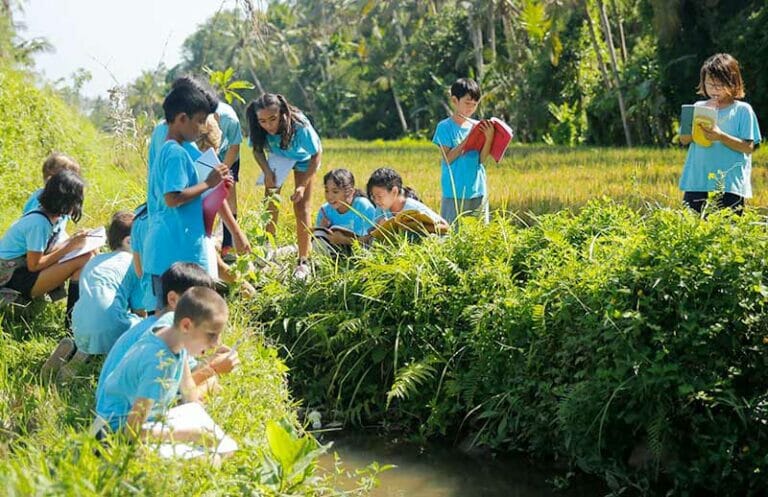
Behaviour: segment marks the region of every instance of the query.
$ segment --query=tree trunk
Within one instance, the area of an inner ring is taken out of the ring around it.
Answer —
[[[477,10],[477,8],[473,7],[470,9],[469,22],[470,37],[473,47],[473,53],[476,71],[476,78],[478,81],[482,81],[483,73],[483,47],[482,24],[481,14]]]
[[[597,0],[604,32],[605,32],[606,40],[609,50],[609,54],[611,58],[612,70],[613,76],[615,80],[617,95],[627,146],[632,147],[632,140],[627,117],[620,77],[619,76],[616,55],[604,2],[601,0]]]
[[[591,41],[597,58],[599,68],[605,82],[609,88],[613,88],[613,82],[608,73],[600,48],[597,37],[595,25],[590,13],[587,1],[584,1],[584,6],[590,34]]]
[[[623,20],[618,8],[616,0],[611,0],[612,5],[615,18],[619,28],[620,44],[622,60],[623,65],[626,65],[628,56],[627,54],[626,39],[624,30],[623,25]]]
[[[406,121],[405,116],[397,92],[394,79],[390,76],[388,79],[394,102],[403,133],[406,134],[408,133],[408,125]]]
[[[489,0],[488,9],[488,37],[490,52],[490,57],[492,64],[496,59],[496,7],[495,0]]]

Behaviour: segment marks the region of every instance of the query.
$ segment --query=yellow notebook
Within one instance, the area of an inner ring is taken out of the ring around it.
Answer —
[[[375,228],[370,234],[377,239],[382,239],[393,234],[404,232],[411,232],[419,234],[427,234],[434,233],[443,234],[446,230],[441,226],[436,225],[430,216],[419,211],[415,210],[404,210]]]

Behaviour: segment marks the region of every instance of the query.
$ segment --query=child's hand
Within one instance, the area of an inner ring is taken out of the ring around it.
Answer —
[[[233,244],[238,253],[250,253],[252,249],[250,243],[245,234],[240,229],[238,233],[233,234]]]
[[[495,133],[495,128],[493,124],[487,120],[483,120],[479,125],[481,130],[485,136],[487,141],[492,141],[494,137]]]
[[[228,346],[220,346],[215,355],[208,364],[217,374],[225,374],[230,372],[240,364],[239,357],[237,351],[232,351]]]
[[[303,199],[305,190],[305,186],[296,186],[294,192],[291,196],[290,198],[292,202],[297,203],[301,201]]]
[[[222,163],[214,167],[204,182],[211,188],[217,186],[227,175],[229,171],[229,167]]]
[[[716,125],[710,127],[706,127],[699,123],[699,126],[703,133],[706,138],[711,141],[719,141],[723,138],[723,133],[721,129]]]
[[[352,241],[350,237],[340,232],[332,231],[328,237],[329,242],[334,245],[350,245]]]
[[[81,248],[85,245],[88,234],[88,230],[79,230],[64,242],[69,251],[76,250]]]
[[[321,218],[320,222],[320,226],[327,228],[331,227],[331,223],[329,219],[324,215],[322,215]]]

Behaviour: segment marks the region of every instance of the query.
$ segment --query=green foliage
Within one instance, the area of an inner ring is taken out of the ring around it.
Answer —
[[[764,265],[768,238],[760,219],[750,214],[738,219],[726,213],[712,213],[706,221],[682,210],[656,209],[638,212],[609,201],[594,201],[576,215],[565,212],[538,217],[531,228],[523,228],[499,218],[486,227],[468,218],[457,236],[377,247],[370,252],[358,251],[345,263],[320,262],[316,277],[305,285],[266,285],[249,306],[256,319],[267,323],[268,334],[284,345],[294,387],[311,407],[324,408],[338,419],[359,423],[377,422],[428,435],[466,438],[476,445],[523,450],[538,456],[558,457],[617,486],[695,494],[706,489],[718,495],[744,495],[765,487],[768,434],[765,423],[767,307]]]
[[[255,85],[243,80],[232,80],[234,75],[234,69],[230,67],[223,71],[215,71],[207,67],[202,68],[209,77],[210,85],[220,94],[223,96],[230,105],[235,99],[244,104],[246,100],[239,94],[238,90],[252,90]]]

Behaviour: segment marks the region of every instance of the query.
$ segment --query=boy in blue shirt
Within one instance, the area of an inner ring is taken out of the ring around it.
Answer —
[[[164,306],[156,311],[154,315],[148,317],[131,328],[118,338],[104,361],[99,377],[96,392],[96,412],[103,412],[106,400],[104,387],[106,379],[114,370],[133,345],[146,335],[168,326],[172,325],[175,316],[174,312],[183,293],[191,287],[202,287],[214,289],[215,283],[208,273],[196,264],[188,263],[176,263],[162,275],[163,297]],[[227,346],[221,346],[213,357],[207,364],[199,364],[197,368],[191,365],[193,378],[197,385],[202,385],[218,375],[227,373],[236,367],[239,361],[236,351],[231,351]]]
[[[213,167],[205,180],[199,178],[193,160],[182,144],[197,140],[208,116],[215,111],[215,104],[203,91],[193,85],[178,85],[168,94],[163,103],[168,130],[167,138],[150,168],[148,198],[149,229],[146,236],[142,260],[143,270],[151,276],[153,291],[156,298],[161,299],[161,286],[160,275],[174,263],[179,261],[192,262],[207,268],[207,258],[204,242],[205,236],[202,207],[202,194],[209,189],[215,187],[228,173],[227,165],[221,164]]]
[[[183,402],[199,401],[199,391],[196,387],[190,370],[188,355],[199,356],[209,349],[218,348],[228,317],[228,308],[223,298],[210,288],[194,287],[187,290],[181,297],[177,305],[172,325],[144,335],[133,345],[115,368],[104,380],[104,398],[96,413],[113,432],[124,431],[131,437],[181,441],[200,441],[207,433],[196,426],[184,431],[172,431],[156,425],[147,429],[145,422],[154,421],[171,406],[179,391]]]
[[[451,86],[451,101],[454,111],[452,115],[438,123],[432,142],[439,147],[441,152],[441,188],[442,192],[441,207],[441,216],[451,225],[460,215],[471,214],[480,217],[487,223],[489,215],[485,170],[483,163],[488,158],[495,132],[493,125],[486,121],[477,122],[471,118],[477,108],[481,95],[479,86],[473,79],[461,78]],[[480,127],[486,138],[482,151],[465,151],[466,140],[475,124]]]

